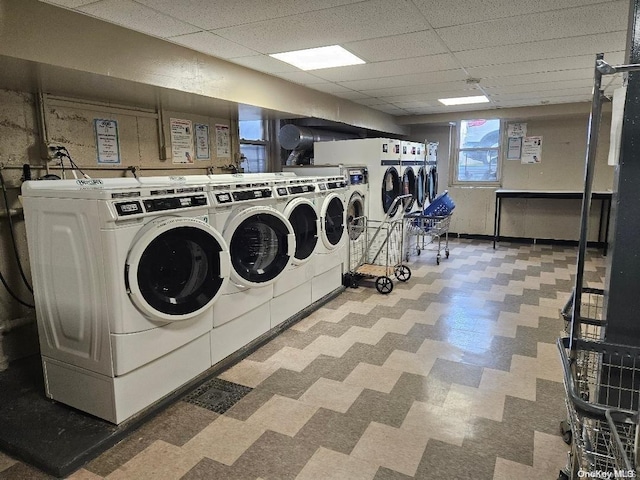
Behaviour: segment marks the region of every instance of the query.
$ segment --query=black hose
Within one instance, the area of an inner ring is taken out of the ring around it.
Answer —
[[[6,186],[2,172],[2,169],[0,169],[0,184],[2,191],[5,204],[5,208],[7,215],[9,226],[11,240],[16,260],[21,277],[25,285],[30,292],[33,293],[33,289],[27,279],[23,268],[20,259],[15,236],[13,222],[11,214],[6,190]]]
[[[87,176],[79,166],[75,163],[70,155],[69,151],[64,147],[63,146],[63,151],[64,151],[63,155],[69,160],[71,167],[77,170],[85,177],[87,177]],[[62,158],[61,161],[62,163]]]
[[[9,286],[1,272],[0,273],[0,281],[4,286],[10,295],[19,303],[29,308],[33,309],[36,307],[35,306],[28,303],[19,298],[13,291]]]

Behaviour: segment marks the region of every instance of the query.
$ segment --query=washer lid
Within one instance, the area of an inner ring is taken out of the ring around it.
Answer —
[[[321,212],[322,238],[324,244],[327,249],[332,250],[338,247],[343,237],[345,226],[345,212],[344,203],[342,199],[338,194],[332,193],[325,198],[323,203]]]
[[[295,253],[292,262],[297,265],[304,263],[309,260],[316,247],[318,240],[318,234],[320,230],[320,221],[314,206],[310,200],[303,198],[296,198],[288,203],[284,210],[284,214],[291,224],[295,235]]]
[[[229,255],[227,245],[222,236],[205,222],[194,218],[184,217],[166,217],[156,219],[143,228],[136,238],[127,258],[125,268],[125,281],[130,298],[139,310],[151,320],[164,321],[180,321],[195,317],[211,306],[220,294],[229,276]]]
[[[271,207],[265,206],[253,206],[238,211],[230,217],[224,230],[224,237],[228,244],[231,258],[231,270],[230,279],[240,287],[263,286],[273,283],[286,268],[291,264],[296,248],[295,235],[291,224],[284,215]]]

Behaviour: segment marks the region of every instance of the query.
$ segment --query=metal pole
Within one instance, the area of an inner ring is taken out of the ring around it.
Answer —
[[[588,225],[590,216],[593,176],[594,175],[598,134],[601,117],[602,97],[601,86],[602,74],[598,68],[599,62],[605,56],[600,52],[596,57],[594,72],[594,80],[593,95],[587,133],[587,140],[584,189],[582,204],[576,275],[574,299],[573,303],[572,340],[579,336],[579,324],[581,299],[583,284],[585,259],[588,236]]]

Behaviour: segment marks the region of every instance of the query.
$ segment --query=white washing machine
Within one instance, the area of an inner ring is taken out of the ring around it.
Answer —
[[[429,142],[427,145],[427,157],[426,162],[428,174],[426,185],[428,203],[431,203],[437,195],[438,191],[438,183],[437,160],[438,142]]]
[[[32,274],[34,283],[37,319],[47,396],[114,423],[120,423],[194,378],[210,366],[209,333],[213,324],[212,307],[226,287],[230,270],[230,259],[227,245],[221,233],[208,223],[210,204],[206,185],[183,184],[177,188],[156,178],[145,187],[136,179],[89,179],[24,182],[22,191]]]
[[[329,177],[319,177],[317,184],[317,194],[315,198],[315,204],[320,216],[320,240],[316,249],[314,277],[312,281],[312,302],[319,300],[341,286],[345,258],[347,249],[346,206],[347,185],[344,176]]]
[[[211,183],[212,206],[211,223],[221,230],[228,245],[231,259],[230,280],[213,309],[213,329],[211,333],[211,363],[216,363],[271,329],[270,302],[274,294],[274,284],[290,266],[296,249],[295,236],[292,225],[284,215],[274,208],[275,204],[272,181],[252,177],[243,179],[236,183]]]
[[[384,219],[388,212],[390,219],[397,219],[402,217],[402,208],[395,208],[389,212],[395,199],[401,194],[402,183],[400,173],[401,142],[398,140],[382,138],[368,138],[314,143],[314,162],[318,165],[325,163],[334,164],[338,163],[348,166],[364,166],[368,167],[369,199],[367,209],[369,219],[379,221]]]
[[[312,304],[312,283],[315,271],[314,256],[319,243],[321,230],[320,217],[315,201],[317,186],[315,177],[296,177],[287,180],[285,184],[274,183],[274,194],[277,201],[275,208],[282,213],[291,223],[295,235],[296,247],[291,266],[278,278],[274,284],[273,298],[270,303],[271,309],[271,327],[273,328]]]
[[[401,162],[400,171],[402,186],[402,194],[412,196],[403,200],[403,205],[404,213],[408,213],[420,211],[424,200],[420,201],[418,197],[421,192],[424,188],[424,183],[420,184],[420,177],[424,177],[424,172],[420,176],[420,169],[425,167],[425,161],[426,153],[424,144],[415,142],[402,142],[401,147]]]

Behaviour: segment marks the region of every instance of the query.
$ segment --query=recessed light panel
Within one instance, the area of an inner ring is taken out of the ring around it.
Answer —
[[[269,55],[272,57],[295,66],[303,70],[311,70],[336,67],[360,64],[364,64],[364,61],[338,45],[329,46],[302,50],[273,54]]]
[[[487,103],[490,101],[486,96],[482,95],[480,96],[472,96],[464,97],[450,98],[438,99],[438,101],[445,105],[449,106],[470,104]]]

